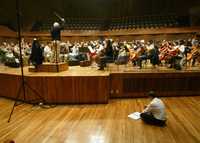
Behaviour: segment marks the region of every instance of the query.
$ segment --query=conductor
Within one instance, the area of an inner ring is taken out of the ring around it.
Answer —
[[[51,35],[53,43],[53,57],[52,61],[53,60],[52,62],[54,63],[58,63],[60,61],[59,58],[60,51],[60,47],[59,44],[60,46],[61,34],[61,30],[63,30],[64,29],[65,19],[61,17],[56,13],[54,13],[59,19],[61,22],[61,24],[57,22],[54,22],[51,29]]]
[[[62,23],[61,22],[61,26],[58,22],[54,22],[52,27],[51,30],[51,36],[53,41],[56,40],[60,41],[60,36],[61,38],[60,33],[61,35],[61,30],[65,29],[64,28],[65,20],[66,19],[62,18],[60,19]]]

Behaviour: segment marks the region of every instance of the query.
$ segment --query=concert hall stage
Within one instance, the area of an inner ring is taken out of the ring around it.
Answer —
[[[33,72],[29,72],[27,67],[24,68],[25,81],[35,90],[44,98],[47,103],[58,104],[81,104],[108,103],[110,98],[124,98],[145,97],[147,92],[151,90],[155,90],[158,96],[179,96],[200,95],[200,88],[199,84],[200,80],[200,67],[188,68],[178,71],[174,69],[170,69],[163,67],[161,67],[154,69],[151,67],[145,67],[142,69],[128,65],[122,65],[118,66],[111,63],[105,71],[100,71],[96,68],[90,67],[81,67],[77,66],[69,67],[69,70],[57,73]],[[21,72],[20,68],[11,68],[3,66],[0,66],[0,96],[7,97],[7,98],[16,99],[17,93],[20,86]],[[37,98],[32,91],[28,88],[26,88],[26,100],[33,100]],[[23,100],[23,93],[21,92],[19,100]]]

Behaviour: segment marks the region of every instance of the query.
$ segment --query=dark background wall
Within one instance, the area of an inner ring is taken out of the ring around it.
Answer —
[[[48,21],[56,18],[53,14],[54,10],[66,18],[74,17],[91,18],[101,18],[103,19],[108,18],[128,16],[154,15],[164,15],[171,14],[182,15],[186,15],[191,14],[191,9],[195,9],[196,7],[200,6],[200,0],[185,0],[187,1],[179,0],[20,0],[21,14],[22,21],[24,26],[27,27],[31,26],[35,21]],[[11,27],[15,27],[16,23],[15,0],[1,0],[0,5],[0,24],[5,24]],[[192,10],[196,13],[191,15],[196,15],[197,19],[200,14],[199,10]]]

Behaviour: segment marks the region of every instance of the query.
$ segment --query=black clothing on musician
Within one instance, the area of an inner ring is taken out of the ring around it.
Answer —
[[[155,46],[151,51],[150,49],[150,53],[149,58],[152,65],[159,65],[159,61],[160,63],[159,58],[159,51],[157,46]]]
[[[139,53],[138,54],[139,56],[137,60],[137,64],[141,69],[142,67],[142,61],[146,60],[145,61],[147,60],[147,53],[144,47],[141,47]]]
[[[113,55],[114,51],[113,53],[112,42],[109,40],[105,42],[108,42],[106,44],[106,48],[104,49],[105,51],[104,55],[101,57],[100,58],[99,66],[99,70],[104,70],[104,67],[106,67],[106,63],[113,62],[114,62],[113,56],[115,55]]]
[[[43,51],[38,40],[34,40],[32,44],[32,46],[30,58],[31,63],[36,67],[41,64],[42,64],[44,59],[43,55]]]
[[[113,53],[112,42],[109,40],[108,39],[105,51],[105,56],[110,57],[114,58],[113,57],[113,55],[114,51]]]

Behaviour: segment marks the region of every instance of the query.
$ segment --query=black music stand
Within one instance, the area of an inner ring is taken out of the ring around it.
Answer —
[[[34,94],[35,95],[39,98],[40,101],[37,103],[43,103],[39,105],[44,105],[42,104],[46,103],[43,97],[34,89],[25,81],[23,67],[22,49],[21,42],[21,28],[20,13],[19,0],[16,0],[16,10],[17,22],[18,38],[19,47],[20,55],[20,59],[21,75],[21,81],[20,86],[17,93],[14,104],[12,108],[11,112],[9,116],[8,122],[10,122],[11,118],[12,115],[15,107],[23,103],[23,102],[32,103],[36,104],[36,101],[30,100],[29,102],[26,98],[26,94],[25,87],[26,87],[31,90]],[[23,98],[22,103],[17,103],[17,102],[19,99],[21,91],[23,91]]]

